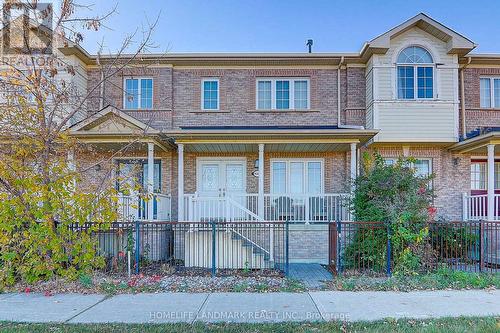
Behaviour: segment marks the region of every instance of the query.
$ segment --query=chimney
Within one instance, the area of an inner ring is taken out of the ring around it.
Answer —
[[[312,49],[313,41],[312,39],[308,39],[306,44],[308,47],[308,53],[312,53]]]

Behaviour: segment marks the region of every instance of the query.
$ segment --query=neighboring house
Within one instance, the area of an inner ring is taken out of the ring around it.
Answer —
[[[219,54],[215,53],[143,55],[101,87],[93,90],[88,106],[88,117],[71,127],[71,133],[81,141],[102,148],[102,156],[110,156],[126,146],[126,151],[115,156],[110,165],[101,165],[95,173],[118,172],[126,174],[136,164],[142,169],[137,177],[147,191],[158,193],[156,203],[133,213],[142,218],[188,221],[213,220],[235,221],[287,220],[302,223],[294,224],[291,235],[293,260],[324,259],[316,255],[318,247],[327,246],[327,233],[307,233],[325,227],[315,222],[350,218],[340,198],[350,191],[349,179],[356,177],[361,151],[377,150],[390,162],[401,156],[416,157],[415,166],[420,174],[436,174],[432,185],[436,192],[435,206],[439,215],[449,219],[499,219],[500,211],[496,189],[500,190],[500,159],[496,162],[495,145],[500,142],[500,71],[500,56],[470,53],[476,46],[472,41],[422,13],[414,17],[365,44],[359,53]],[[101,79],[96,59],[77,46],[61,49],[65,55],[79,58],[81,66],[86,68],[87,86],[89,90]],[[77,155],[76,165],[86,165],[96,160],[95,153]],[[105,63],[112,58],[101,57],[100,62]]]

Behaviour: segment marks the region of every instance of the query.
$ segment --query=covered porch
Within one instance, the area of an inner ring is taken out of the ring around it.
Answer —
[[[480,133],[476,136],[463,141],[454,145],[451,149],[451,151],[469,155],[471,164],[470,172],[471,182],[470,191],[462,193],[462,208],[463,220],[468,221],[480,220],[495,221],[500,221],[500,161],[500,157],[496,153],[497,146],[500,144],[500,132],[495,130],[484,133]]]
[[[178,221],[279,221],[298,222],[307,224],[350,219],[348,200],[350,193],[350,182],[357,176],[358,154],[359,147],[368,141],[377,132],[360,129],[342,129],[324,126],[316,127],[278,127],[271,126],[258,128],[238,127],[185,128],[172,134],[178,147],[177,176],[179,180],[178,193]]]
[[[112,186],[117,190],[118,198],[117,206],[119,218],[121,222],[142,221],[170,221],[172,217],[171,179],[170,175],[172,154],[174,147],[169,141],[162,139],[159,131],[129,115],[113,107],[109,106],[95,114],[70,127],[70,135],[76,140],[78,153],[69,152],[68,157],[75,166],[87,170],[84,180],[86,183],[99,182],[110,182],[105,186]]]

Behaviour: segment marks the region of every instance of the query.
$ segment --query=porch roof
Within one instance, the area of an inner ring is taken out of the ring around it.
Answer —
[[[159,131],[141,121],[110,105],[108,105],[95,114],[84,119],[71,126],[69,130],[70,135],[78,140],[78,142],[92,144],[106,148],[116,149],[124,145],[139,147],[144,147],[144,143],[152,142],[164,150],[172,150],[173,146],[169,140],[165,142],[161,139]]]
[[[335,126],[213,126],[205,127],[193,126],[191,127],[183,127],[179,130],[167,133],[179,144],[184,144],[187,152],[225,153],[240,152],[258,152],[258,144],[266,144],[266,152],[314,152],[343,151],[350,150],[350,143],[363,144],[369,141],[379,131],[356,128],[339,128]]]
[[[492,131],[484,134],[478,135],[455,144],[449,148],[452,151],[463,153],[474,153],[487,154],[487,145],[491,144],[500,145],[500,131]]]

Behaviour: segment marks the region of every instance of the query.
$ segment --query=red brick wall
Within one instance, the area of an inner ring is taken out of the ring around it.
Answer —
[[[457,220],[462,218],[462,193],[470,191],[470,156],[462,154],[452,154],[446,149],[436,147],[422,146],[411,146],[409,152],[409,156],[417,158],[432,158],[432,170],[435,177],[433,181],[433,186],[436,196],[434,204],[438,210],[437,214],[447,219]],[[388,146],[375,149],[384,157],[398,157],[403,156],[403,151],[402,146]]]
[[[160,130],[166,130],[171,128],[172,118],[172,69],[168,67],[141,67],[139,68],[126,68],[116,74],[105,81],[104,86],[104,106],[111,105],[123,110],[123,100],[124,96],[123,83],[124,78],[130,76],[145,77],[149,77],[153,79],[153,108],[149,110],[132,110],[127,112],[138,119]],[[89,71],[88,75],[89,79],[88,86],[88,91],[90,95],[88,106],[89,112],[91,114],[99,110],[99,105],[100,89],[98,85],[101,79],[100,71],[95,69]]]
[[[238,125],[335,125],[337,121],[337,77],[336,70],[326,69],[174,69],[174,128],[185,126]],[[257,77],[305,77],[310,79],[310,102],[311,110],[304,112],[288,111],[266,112],[255,112],[256,106],[255,90]],[[220,112],[201,111],[201,82],[203,78],[215,77],[219,78],[220,103]]]
[[[489,127],[493,126],[500,127],[500,109],[480,109],[480,76],[500,76],[500,68],[466,68],[464,72],[465,103],[466,111],[466,131],[468,132],[479,127]]]
[[[337,125],[337,69],[318,69],[294,68],[272,69],[259,68],[253,69],[184,69],[165,67],[125,68],[105,82],[104,105],[111,105],[123,109],[123,78],[129,76],[152,77],[154,81],[153,102],[153,110],[132,110],[127,112],[133,116],[161,130],[186,126],[213,125],[262,125],[266,124],[285,125]],[[256,112],[255,91],[257,77],[305,77],[310,79],[310,110],[304,112],[290,111]],[[341,124],[356,125],[364,125],[365,121],[365,68],[349,67],[341,70]],[[201,80],[208,77],[217,77],[220,81],[220,109],[219,113],[201,110]],[[90,97],[88,107],[90,115],[99,109],[100,88],[96,87],[100,80],[100,71],[93,69],[88,72],[89,79],[88,90]]]

